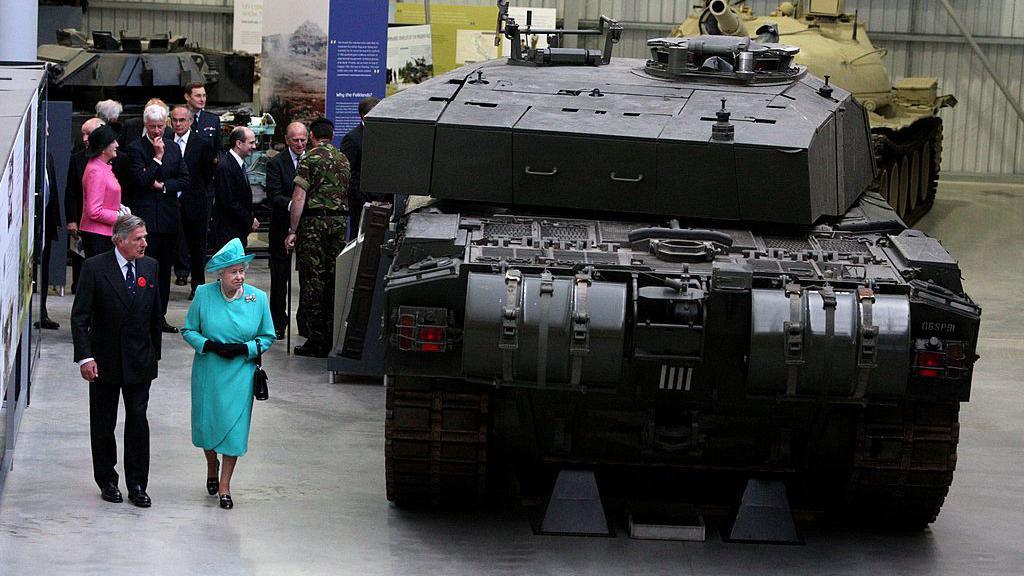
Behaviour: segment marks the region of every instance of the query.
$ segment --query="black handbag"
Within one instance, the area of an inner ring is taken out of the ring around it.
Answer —
[[[269,399],[268,377],[262,366],[262,353],[260,343],[257,339],[256,343],[258,354],[256,362],[256,368],[254,376],[254,387],[253,392],[255,400],[263,401]]]

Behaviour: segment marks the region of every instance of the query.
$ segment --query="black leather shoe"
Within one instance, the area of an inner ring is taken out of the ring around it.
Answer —
[[[176,327],[171,325],[164,321],[161,327],[161,331],[164,333],[178,333],[179,329]]]
[[[293,350],[294,354],[298,356],[321,358],[326,358],[328,355],[328,350],[321,348],[312,346],[307,343],[296,347]]]
[[[52,320],[48,317],[44,316],[38,321],[34,324],[36,328],[40,328],[50,330],[56,330],[60,328],[60,324]]]
[[[217,477],[208,477],[206,483],[206,488],[209,495],[213,495],[217,494],[219,486],[219,482]]]
[[[176,277],[175,281],[175,285],[180,286],[184,286],[188,285],[188,277]]]
[[[219,504],[220,508],[225,509],[233,509],[233,502],[230,494],[221,494],[219,497]]]
[[[144,490],[134,492],[130,492],[128,498],[131,503],[138,507],[147,508],[151,506],[151,500]]]
[[[123,502],[123,498],[122,494],[116,485],[110,484],[101,490],[101,498],[105,501],[115,503],[119,503]]]

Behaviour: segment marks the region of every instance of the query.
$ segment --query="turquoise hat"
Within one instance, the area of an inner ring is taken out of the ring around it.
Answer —
[[[210,260],[205,267],[208,272],[212,272],[226,268],[235,265],[249,262],[254,259],[254,255],[246,255],[241,242],[238,238],[233,238],[222,247]]]

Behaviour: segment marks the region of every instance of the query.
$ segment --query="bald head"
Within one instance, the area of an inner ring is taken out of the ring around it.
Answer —
[[[286,143],[290,150],[297,156],[302,155],[306,148],[308,139],[308,131],[305,125],[300,122],[293,122],[288,125],[286,135]]]
[[[81,127],[81,136],[84,145],[88,146],[88,139],[90,134],[97,128],[105,124],[105,122],[99,118],[93,117],[84,122]]]

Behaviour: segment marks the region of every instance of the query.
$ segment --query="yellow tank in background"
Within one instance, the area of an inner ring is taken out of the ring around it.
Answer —
[[[730,6],[725,0],[706,0],[702,6],[696,6],[688,18],[672,31],[673,37],[690,37],[708,34],[747,36],[767,42],[779,42],[801,48],[795,61],[817,76],[829,76],[832,83],[852,93],[868,109],[879,172],[874,185],[908,224],[915,222],[931,208],[936,190],[942,150],[942,122],[938,115],[940,108],[956,105],[956,99],[951,95],[938,96],[936,77],[908,77],[892,85],[882,59],[886,50],[874,46],[856,15],[843,12],[842,0],[808,0],[804,2],[781,2],[769,16],[755,16],[750,7],[738,3]]]

